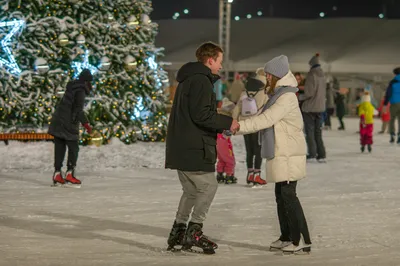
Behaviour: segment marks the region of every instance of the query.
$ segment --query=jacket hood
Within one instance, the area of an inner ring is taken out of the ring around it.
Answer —
[[[319,77],[323,77],[324,75],[324,73],[320,65],[316,66],[314,66],[314,67],[310,69],[310,73],[311,73]]]
[[[214,83],[220,78],[218,75],[214,75],[211,73],[211,69],[204,65],[203,63],[199,62],[189,62],[181,67],[178,72],[177,75],[177,81],[181,83],[182,82],[193,75],[200,74],[204,75],[208,77],[212,83]]]
[[[92,82],[93,80],[93,76],[90,71],[91,70],[86,69],[82,70],[82,71],[79,76],[79,80],[82,81]]]
[[[278,81],[275,88],[284,87],[292,87],[297,88],[298,84],[298,83],[295,77],[290,70],[283,78]]]

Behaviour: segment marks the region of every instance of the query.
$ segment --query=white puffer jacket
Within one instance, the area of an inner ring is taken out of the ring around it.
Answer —
[[[266,171],[267,181],[274,183],[289,181],[298,181],[306,176],[306,144],[303,129],[303,120],[296,95],[293,93],[286,93],[279,97],[271,107],[259,115],[239,122],[240,126],[239,134],[250,134],[274,126],[275,134],[275,158],[266,162]],[[297,82],[293,74],[290,72],[277,82],[276,87],[286,86],[297,87]]]

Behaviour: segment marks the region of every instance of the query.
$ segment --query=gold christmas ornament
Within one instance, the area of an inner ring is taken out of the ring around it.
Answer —
[[[103,138],[101,134],[100,132],[99,134],[99,132],[95,130],[95,132],[94,130],[90,136],[90,138],[89,145],[93,145],[99,147],[101,146],[103,142]]]

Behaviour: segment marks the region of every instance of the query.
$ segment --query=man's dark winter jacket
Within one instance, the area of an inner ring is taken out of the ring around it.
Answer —
[[[86,95],[89,94],[89,88],[86,81],[92,81],[93,79],[92,75],[87,75],[85,69],[80,76],[79,80],[72,81],[68,83],[64,96],[58,105],[52,117],[50,126],[48,132],[51,135],[55,137],[67,140],[79,140],[79,123],[85,124],[89,122],[85,115],[83,109]]]
[[[216,96],[213,90],[213,84],[219,77],[212,74],[210,69],[200,62],[195,62],[184,65],[178,72],[177,79],[179,83],[176,91],[169,121],[166,143],[166,160],[165,167],[185,171],[197,171],[214,172],[217,155],[216,150],[216,141],[217,133],[225,130],[229,130],[232,122],[232,118],[217,113]]]

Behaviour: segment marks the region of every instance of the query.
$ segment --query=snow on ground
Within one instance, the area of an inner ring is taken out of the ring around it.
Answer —
[[[313,241],[313,250],[310,256],[283,256],[278,252],[268,252],[269,243],[279,236],[273,185],[262,188],[253,189],[245,186],[244,145],[241,136],[234,137],[235,154],[238,162],[237,173],[240,184],[220,186],[205,225],[205,233],[215,239],[220,246],[216,255],[172,254],[165,252],[166,242],[181,193],[181,188],[175,172],[163,169],[164,161],[164,143],[143,143],[127,146],[118,142],[98,148],[82,146],[79,160],[78,173],[85,183],[81,189],[54,188],[50,187],[53,147],[51,143],[22,143],[12,142],[8,147],[0,142],[0,265],[77,265],[231,265],[399,265],[400,254],[397,247],[400,236],[399,208],[400,196],[400,181],[399,177],[400,146],[388,144],[389,135],[376,135],[373,154],[360,154],[359,149],[356,119],[347,119],[347,132],[325,131],[324,138],[328,153],[328,164],[308,164],[308,177],[298,184],[298,193],[308,221]],[[375,131],[379,130],[381,124],[377,121]]]

